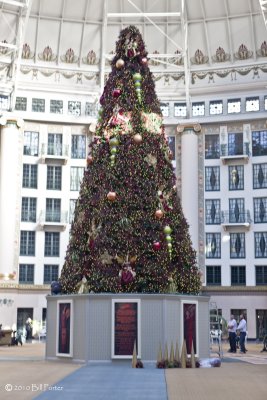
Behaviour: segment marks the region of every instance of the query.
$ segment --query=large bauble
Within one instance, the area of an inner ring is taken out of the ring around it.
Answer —
[[[161,248],[161,243],[159,242],[154,242],[153,244],[153,248],[155,251],[159,251]]]
[[[118,98],[121,94],[121,89],[117,88],[115,88],[112,93],[112,94],[114,98]]]
[[[164,232],[166,235],[170,235],[172,231],[171,227],[167,225],[164,227]]]
[[[109,142],[110,146],[113,147],[118,145],[119,143],[118,138],[114,137],[112,137]]]
[[[107,199],[110,201],[115,201],[116,197],[116,192],[109,192],[107,195]]]
[[[123,68],[125,64],[124,60],[122,59],[118,59],[116,62],[116,68],[119,69]]]
[[[171,243],[172,239],[173,238],[169,235],[166,235],[166,241],[169,243]]]
[[[136,72],[133,76],[134,81],[140,81],[142,78],[141,74],[137,72],[137,74]]]
[[[141,135],[139,134],[135,134],[133,137],[134,142],[138,144],[140,144],[141,143],[143,139]]]
[[[161,219],[162,218],[164,213],[163,212],[161,209],[158,209],[157,211],[156,209],[155,216],[157,219]]]
[[[60,282],[58,281],[52,281],[51,284],[51,293],[52,295],[56,295],[60,293],[61,293],[62,287]]]

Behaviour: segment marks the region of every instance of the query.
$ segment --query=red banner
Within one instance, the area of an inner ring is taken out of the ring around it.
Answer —
[[[136,349],[138,349],[138,340],[137,342],[138,334],[138,304],[135,302],[123,303],[125,302],[115,302],[114,335],[114,356],[130,356],[133,354],[133,350],[135,341],[136,341]]]

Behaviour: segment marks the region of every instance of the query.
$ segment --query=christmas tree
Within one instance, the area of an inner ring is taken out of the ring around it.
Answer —
[[[82,278],[86,278],[88,290],[94,292],[139,292],[158,293],[175,292],[197,294],[200,290],[200,276],[196,261],[196,254],[192,247],[188,226],[183,214],[175,183],[176,179],[172,164],[172,157],[162,123],[162,116],[153,78],[148,65],[147,54],[141,34],[136,27],[130,26],[121,31],[116,47],[116,53],[111,63],[111,70],[100,100],[101,108],[94,138],[91,143],[85,172],[75,210],[70,239],[60,280],[63,293],[77,293]]]

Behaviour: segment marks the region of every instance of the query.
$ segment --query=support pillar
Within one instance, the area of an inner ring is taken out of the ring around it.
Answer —
[[[177,126],[177,131],[181,136],[181,179],[182,183],[181,188],[181,202],[184,214],[189,226],[189,231],[194,249],[198,252],[199,244],[198,245],[199,229],[199,205],[198,182],[198,139],[197,134],[201,131],[201,127],[199,123],[185,123]]]
[[[17,280],[18,276],[19,247],[20,233],[21,194],[22,178],[22,164],[23,142],[23,134],[21,128],[23,124],[23,120],[17,118],[12,116],[2,116],[0,119],[0,184],[0,281],[12,281]]]

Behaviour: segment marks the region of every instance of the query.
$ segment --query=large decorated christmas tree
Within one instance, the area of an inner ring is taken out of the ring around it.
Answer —
[[[85,172],[75,210],[74,220],[72,224],[70,240],[60,280],[63,293],[75,293],[82,286],[93,292],[139,292],[158,293],[175,292],[197,294],[200,290],[200,276],[196,261],[196,255],[191,242],[188,226],[183,214],[175,183],[176,179],[172,164],[172,157],[162,123],[162,116],[153,78],[148,66],[147,53],[140,33],[136,27],[131,26],[121,31],[116,47],[116,53],[111,63],[111,70],[100,100],[101,108],[94,138],[91,143]]]

